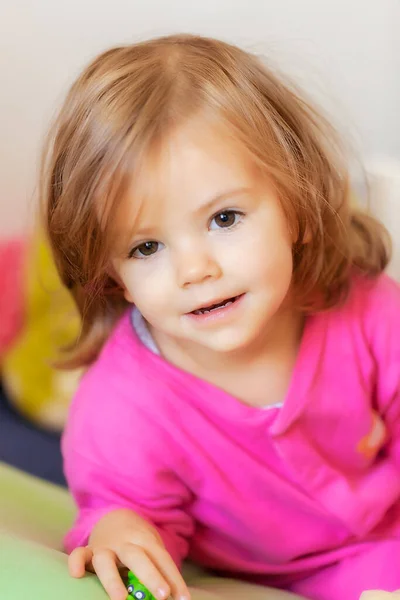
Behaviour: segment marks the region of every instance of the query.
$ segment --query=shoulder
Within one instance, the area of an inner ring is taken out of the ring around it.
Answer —
[[[354,277],[349,293],[344,303],[328,312],[325,317],[330,332],[337,345],[342,346],[345,342],[352,347],[357,347],[361,353],[362,349],[376,359],[384,358],[388,353],[392,355],[397,354],[400,347],[400,285],[387,275],[383,274],[376,278]],[[361,356],[365,356],[364,351]]]
[[[334,345],[338,348],[356,350],[363,358],[366,354],[375,355],[385,353],[385,347],[392,346],[400,343],[400,285],[387,275],[383,274],[375,278],[357,276],[353,277],[349,291],[344,302],[329,310],[315,315],[315,320],[317,332],[324,332],[326,342]]]
[[[347,300],[342,309],[344,314],[351,318],[360,320],[364,323],[367,330],[378,325],[390,324],[391,326],[395,327],[400,325],[400,285],[385,273],[376,278],[354,277],[350,292]]]
[[[72,411],[78,403],[81,408],[87,404],[95,403],[97,407],[104,407],[109,404],[108,399],[110,393],[119,402],[123,402],[125,398],[130,398],[139,396],[155,378],[151,377],[156,369],[147,350],[138,339],[131,325],[130,315],[128,311],[120,320],[115,327],[109,338],[104,345],[100,354],[96,361],[88,368],[83,377],[72,405]]]
[[[150,444],[155,435],[162,437],[162,427],[158,427],[168,419],[168,412],[165,408],[165,399],[169,392],[168,381],[159,376],[158,365],[148,350],[144,348],[133,332],[130,322],[130,317],[127,313],[117,325],[98,358],[90,367],[82,378],[72,402],[64,434],[63,446],[64,454],[75,448],[88,457],[105,452],[116,455],[119,449],[125,453],[127,445]]]

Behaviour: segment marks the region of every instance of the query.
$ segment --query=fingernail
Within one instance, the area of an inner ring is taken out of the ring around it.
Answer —
[[[161,588],[160,587],[157,591],[157,596],[160,600],[164,600],[168,597],[168,593],[165,589]]]

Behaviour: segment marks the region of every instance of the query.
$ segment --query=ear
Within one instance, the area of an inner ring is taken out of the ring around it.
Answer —
[[[124,296],[125,300],[129,303],[134,304],[134,302],[130,293],[125,286],[120,278],[116,274],[112,277],[114,284],[114,289],[119,292],[117,293]]]
[[[113,287],[118,293],[123,295],[125,299],[128,303],[134,303],[131,296],[125,286],[117,270],[113,264],[108,267],[107,272],[108,276],[113,283]]]

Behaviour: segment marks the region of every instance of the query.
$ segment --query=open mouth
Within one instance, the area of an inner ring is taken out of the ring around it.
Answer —
[[[192,311],[190,314],[199,315],[204,315],[220,310],[224,309],[235,303],[235,302],[244,295],[241,295],[229,298],[218,303],[214,304]]]

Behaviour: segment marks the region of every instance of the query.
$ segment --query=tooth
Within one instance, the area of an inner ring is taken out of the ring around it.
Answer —
[[[225,303],[216,305],[210,308],[206,309],[207,308],[202,309],[198,309],[194,311],[195,316],[196,315],[200,315],[207,314],[216,310],[223,308],[225,308],[232,304],[236,299],[235,297],[234,299],[226,301]]]

